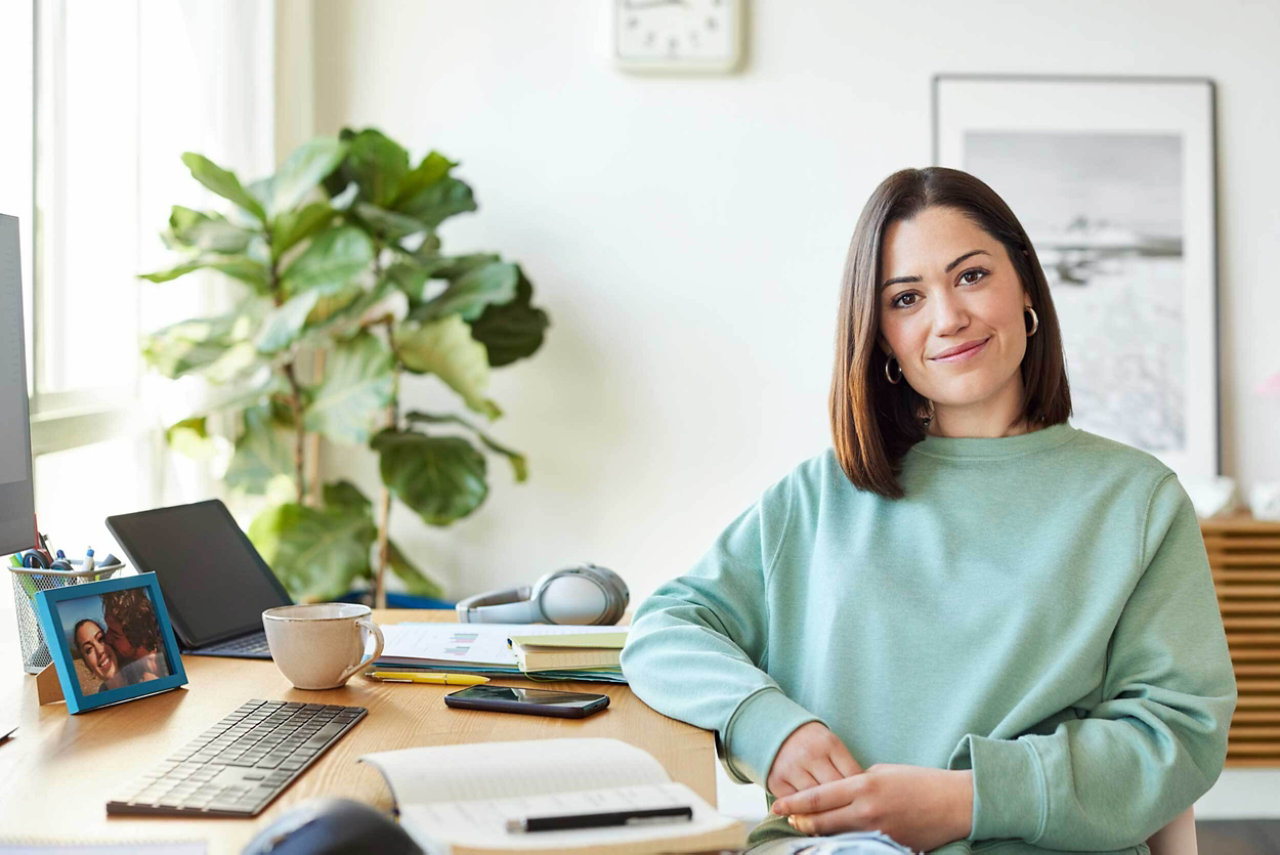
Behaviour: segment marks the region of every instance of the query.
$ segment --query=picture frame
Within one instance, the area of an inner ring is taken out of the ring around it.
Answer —
[[[37,614],[69,712],[74,714],[171,690],[188,682],[158,582],[153,572],[37,592]]]
[[[1152,453],[1185,480],[1214,477],[1221,472],[1221,397],[1217,259],[1216,100],[1214,81],[1209,78],[967,74],[935,74],[932,79],[933,164],[965,170],[981,179],[1008,203],[1027,233],[1045,271],[1062,332],[1073,406],[1072,425]]]

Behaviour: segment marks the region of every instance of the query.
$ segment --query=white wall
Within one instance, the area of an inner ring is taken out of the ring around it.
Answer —
[[[492,494],[480,512],[446,530],[428,529],[401,509],[393,531],[458,595],[523,581],[577,559],[596,560],[625,574],[637,599],[690,566],[729,521],[794,464],[828,446],[826,400],[840,269],[855,219],[874,185],[896,169],[930,163],[930,76],[939,71],[1209,76],[1218,83],[1224,472],[1246,483],[1280,479],[1280,398],[1260,398],[1253,389],[1280,366],[1280,290],[1274,282],[1280,177],[1279,59],[1280,13],[1275,2],[1095,0],[1068,3],[936,2],[869,3],[754,1],[746,72],[727,77],[659,79],[628,76],[611,67],[609,2],[605,0],[435,0],[322,0],[314,7],[316,130],[375,125],[420,152],[433,146],[463,164],[456,173],[474,186],[481,210],[445,224],[445,251],[496,250],[524,265],[553,324],[542,352],[496,374],[492,393],[506,411],[492,432],[530,456],[531,481],[516,487],[501,460],[492,460]],[[426,382],[407,398],[420,407],[448,400]]]

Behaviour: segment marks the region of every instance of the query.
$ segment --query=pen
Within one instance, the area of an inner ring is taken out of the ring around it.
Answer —
[[[692,808],[685,806],[578,814],[556,815],[507,819],[507,831],[514,833],[548,831],[625,825],[659,823],[679,821],[692,821]]]
[[[428,673],[381,671],[367,672],[366,676],[383,681],[423,683],[450,685],[476,685],[489,682],[489,678],[480,676],[460,674]]]

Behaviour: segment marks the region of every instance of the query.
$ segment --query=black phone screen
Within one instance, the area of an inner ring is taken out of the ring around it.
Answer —
[[[520,688],[484,685],[477,685],[446,695],[446,705],[458,707],[573,717],[581,717],[607,706],[609,701],[608,695],[527,688]]]

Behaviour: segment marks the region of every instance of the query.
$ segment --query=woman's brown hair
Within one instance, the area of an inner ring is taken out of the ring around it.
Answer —
[[[879,287],[884,233],[892,222],[909,220],[928,207],[939,206],[957,209],[1003,245],[1039,319],[1038,330],[1027,341],[1027,351],[1021,365],[1024,392],[1022,416],[1041,427],[1065,422],[1072,412],[1059,325],[1041,265],[1025,231],[1005,202],[987,185],[967,172],[943,167],[900,170],[882,181],[867,201],[853,233],[842,278],[834,370],[829,401],[834,448],[841,467],[854,486],[896,499],[905,495],[898,478],[904,454],[927,434],[918,414],[929,402],[906,383],[890,384],[885,375],[886,356],[877,346],[880,318]]]

